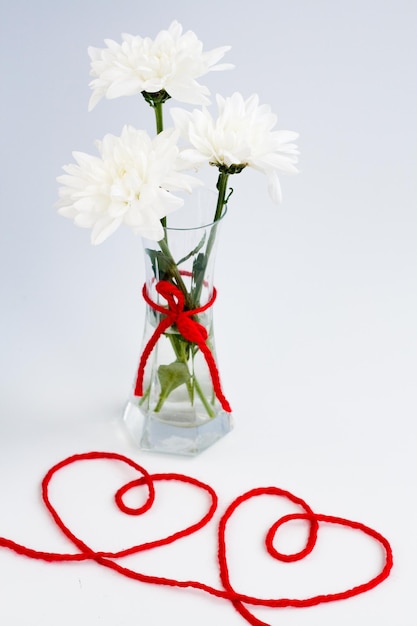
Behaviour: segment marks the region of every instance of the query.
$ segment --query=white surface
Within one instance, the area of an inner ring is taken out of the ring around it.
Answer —
[[[18,0],[1,4],[2,97],[0,270],[1,274],[0,535],[45,550],[72,551],[40,506],[40,479],[51,465],[73,453],[105,449],[129,455],[154,472],[186,472],[211,484],[219,492],[219,511],[212,525],[188,541],[139,558],[137,568],[159,575],[198,579],[217,586],[215,524],[232,499],[252,487],[274,485],[293,491],[319,512],[350,518],[372,526],[392,541],[395,563],[391,578],[374,591],[351,600],[308,609],[254,610],[256,615],[273,625],[319,626],[357,624],[415,626],[416,506],[416,394],[417,352],[416,81],[415,76],[417,9],[413,0],[294,1],[290,2],[178,2]],[[237,419],[234,432],[198,458],[190,460],[140,454],[125,437],[120,420],[140,348],[143,313],[139,290],[144,277],[139,241],[122,230],[99,248],[91,248],[88,234],[55,214],[56,178],[74,150],[93,151],[93,141],[129,122],[149,129],[153,120],[143,104],[134,97],[102,102],[88,115],[89,65],[86,48],[125,32],[153,36],[174,19],[196,32],[207,48],[232,44],[227,60],[236,64],[234,72],[211,74],[206,81],[214,93],[255,92],[278,113],[281,127],[300,131],[301,175],[283,179],[284,204],[277,209],[270,204],[262,176],[247,171],[234,181],[235,193],[222,235],[217,268],[216,334],[224,387]],[[46,565],[0,550],[0,623],[10,626],[98,624],[102,626],[244,624],[231,605],[198,592],[164,589],[123,579],[93,563]],[[325,529],[313,557],[294,568],[269,563],[262,555],[262,523],[271,522],[271,503],[262,502],[256,510],[253,503],[233,520],[230,568],[237,588],[270,596],[326,593],[362,582],[378,568],[379,556],[373,545],[333,528]],[[121,539],[140,541],[135,527],[114,518],[110,504],[88,510],[89,494],[107,485],[111,497],[120,469],[101,464],[65,473],[53,493],[57,506],[83,536],[106,546]],[[202,498],[181,492],[179,513],[198,516]],[[164,489],[165,506],[174,505]],[[155,517],[155,531],[163,528]]]

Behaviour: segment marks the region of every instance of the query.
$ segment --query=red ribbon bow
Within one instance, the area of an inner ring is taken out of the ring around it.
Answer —
[[[166,281],[159,281],[155,288],[158,293],[165,298],[168,304],[168,308],[159,305],[149,298],[145,284],[142,291],[143,296],[148,305],[165,316],[159,323],[144,349],[139,364],[134,395],[143,396],[143,380],[146,363],[160,336],[171,326],[175,323],[180,334],[188,341],[196,344],[205,357],[211,376],[215,393],[223,409],[228,412],[232,412],[230,406],[221,389],[219,374],[214,357],[206,342],[208,335],[206,328],[192,317],[203,312],[212,306],[216,298],[217,293],[214,287],[211,299],[204,306],[190,310],[184,310],[185,300],[183,292],[173,284]]]

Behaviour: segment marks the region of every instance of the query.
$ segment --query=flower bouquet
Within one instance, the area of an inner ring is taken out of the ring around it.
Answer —
[[[269,106],[260,105],[257,94],[245,99],[239,92],[227,97],[216,95],[217,114],[213,116],[209,109],[209,90],[197,81],[209,71],[231,69],[231,65],[218,63],[230,47],[220,47],[206,52],[193,31],[184,32],[175,20],[167,30],[161,31],[154,40],[125,34],[121,43],[106,39],[104,49],[89,48],[92,76],[90,110],[104,97],[110,99],[122,96],[141,95],[154,112],[156,128],[154,136],[130,126],[124,126],[119,136],[107,135],[97,145],[99,156],[73,152],[75,162],[64,167],[65,174],[57,177],[60,184],[58,208],[61,215],[73,219],[76,225],[91,229],[92,244],[101,244],[124,223],[142,237],[145,255],[146,281],[142,291],[146,306],[143,350],[125,416],[127,426],[142,448],[174,453],[193,455],[208,447],[231,429],[231,409],[222,389],[214,342],[212,306],[216,296],[213,280],[215,254],[221,223],[227,211],[230,194],[229,178],[250,167],[265,173],[272,201],[280,202],[281,194],[278,172],[295,173],[298,151],[294,143],[297,133],[275,129],[276,119]],[[195,174],[205,163],[218,169],[216,190],[207,190]],[[191,110],[175,107],[170,109],[172,124],[164,128],[164,105],[171,98],[188,105],[199,106]]]

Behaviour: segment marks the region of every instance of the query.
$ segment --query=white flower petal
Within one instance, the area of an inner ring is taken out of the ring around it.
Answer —
[[[203,104],[208,102],[208,89],[197,82],[198,78],[213,70],[224,70],[232,68],[231,64],[218,64],[218,62],[230,48],[229,46],[219,47],[204,53],[202,44],[191,30],[182,34],[182,26],[175,20],[167,30],[160,31],[154,40],[126,34],[122,34],[122,44],[109,39],[105,40],[106,48],[101,49],[89,47],[88,51],[91,61],[90,73],[93,78],[89,85],[93,91],[89,101],[90,112],[103,97],[111,99],[116,97],[139,94],[143,91],[152,93],[164,90],[172,97],[182,102],[193,104]]]
[[[65,217],[72,219],[77,226],[92,227],[92,241],[96,244],[105,240],[123,223],[132,228],[136,232],[142,232],[149,237],[152,232],[161,239],[160,219],[184,204],[182,199],[172,192],[189,192],[202,182],[184,171],[191,163],[179,150],[177,144],[179,133],[174,128],[162,132],[152,139],[145,131],[137,130],[131,126],[125,126],[119,137],[109,134],[96,144],[101,157],[92,156],[78,151],[73,154],[77,162],[64,167],[65,174],[58,177],[58,182],[62,185],[59,189],[59,213]]]
[[[104,242],[110,235],[114,233],[121,224],[121,220],[109,218],[110,217],[104,217],[97,221],[94,225],[91,235],[91,241],[93,245],[98,245]]]
[[[277,172],[274,170],[269,171],[267,174],[268,192],[273,202],[277,204],[282,201],[282,194],[281,187]]]
[[[215,119],[206,109],[187,112],[175,108],[170,111],[175,125],[183,137],[189,141],[192,147],[181,151],[189,161],[199,165],[205,162],[222,167],[230,168],[234,166],[243,167],[249,166],[267,174],[270,195],[276,202],[281,200],[281,191],[277,172],[292,174],[297,172],[298,150],[294,143],[299,133],[283,130],[273,130],[277,122],[276,116],[267,105],[260,105],[258,96],[254,94],[245,100],[240,93],[236,92],[226,99],[218,94],[216,98],[218,114]]]
[[[95,224],[93,216],[89,214],[83,213],[78,213],[78,214],[74,216],[74,223],[78,226],[84,228],[92,228]]]

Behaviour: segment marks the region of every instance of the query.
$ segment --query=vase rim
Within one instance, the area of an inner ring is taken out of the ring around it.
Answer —
[[[194,226],[165,226],[164,229],[166,231],[189,231],[194,230],[205,229],[213,226],[221,222],[226,215],[228,208],[226,203],[223,208],[223,211],[221,215],[217,220]]]

